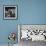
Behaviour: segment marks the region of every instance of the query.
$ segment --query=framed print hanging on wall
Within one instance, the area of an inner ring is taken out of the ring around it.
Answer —
[[[15,5],[4,5],[3,8],[4,9],[3,12],[4,15],[3,16],[4,19],[17,19],[17,6]]]

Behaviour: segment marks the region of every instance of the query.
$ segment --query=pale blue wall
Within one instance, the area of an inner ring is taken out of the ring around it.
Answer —
[[[7,37],[10,31],[11,32],[15,32],[13,31],[17,32],[18,30],[17,29],[17,25],[20,24],[46,24],[46,0],[0,0],[0,43],[8,43],[8,41]],[[3,5],[18,5],[18,20],[3,20]],[[16,42],[17,42],[17,41],[16,40]]]
[[[8,43],[8,34],[11,32],[16,32],[16,35],[18,33],[17,26],[17,25],[19,21],[19,17],[18,20],[3,20],[3,5],[17,5],[18,3],[18,1],[16,0],[0,0],[0,43]],[[17,38],[16,41],[17,43]]]
[[[21,19],[20,17],[20,22],[26,24],[46,24],[46,0],[21,0],[21,17],[20,15]]]

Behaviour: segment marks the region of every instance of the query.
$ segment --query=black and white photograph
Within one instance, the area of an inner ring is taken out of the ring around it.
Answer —
[[[17,19],[17,6],[15,5],[4,5],[4,17],[3,15],[4,19]]]
[[[31,45],[36,46],[38,46],[36,45],[41,46],[45,43],[46,44],[46,25],[41,25],[37,24],[39,25],[35,24],[37,25],[33,24],[19,24],[18,27],[18,38],[19,40],[18,41],[20,42],[20,46],[33,46]],[[45,45],[45,46],[46,46],[46,45]]]

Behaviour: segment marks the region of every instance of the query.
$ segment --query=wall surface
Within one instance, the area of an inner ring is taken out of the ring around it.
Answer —
[[[7,44],[8,43],[8,39],[7,38],[9,33],[12,32],[16,32],[17,33],[18,32],[17,27],[18,24],[46,24],[46,0],[0,0],[0,44]],[[3,20],[3,5],[18,5],[18,19],[16,20]],[[17,40],[16,38],[16,42],[17,44]]]
[[[9,33],[12,32],[16,32],[16,35],[18,35],[17,25],[19,22],[19,18],[18,16],[18,20],[4,20],[3,17],[3,5],[15,5],[19,4],[18,1],[19,0],[0,0],[0,44],[7,44],[9,42],[8,37]],[[18,37],[15,42],[18,43],[18,39],[17,41]]]
[[[21,6],[21,13],[20,18],[21,16],[20,20],[21,24],[46,24],[46,0],[21,0],[20,4]]]

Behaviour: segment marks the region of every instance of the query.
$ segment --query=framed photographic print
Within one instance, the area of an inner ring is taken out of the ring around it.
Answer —
[[[18,27],[18,34],[19,42],[22,41],[26,40],[37,41],[46,41],[46,25],[44,24],[19,24]]]
[[[4,5],[3,10],[4,8],[3,15],[4,13],[3,18],[6,19],[17,19],[17,6],[15,5]]]

